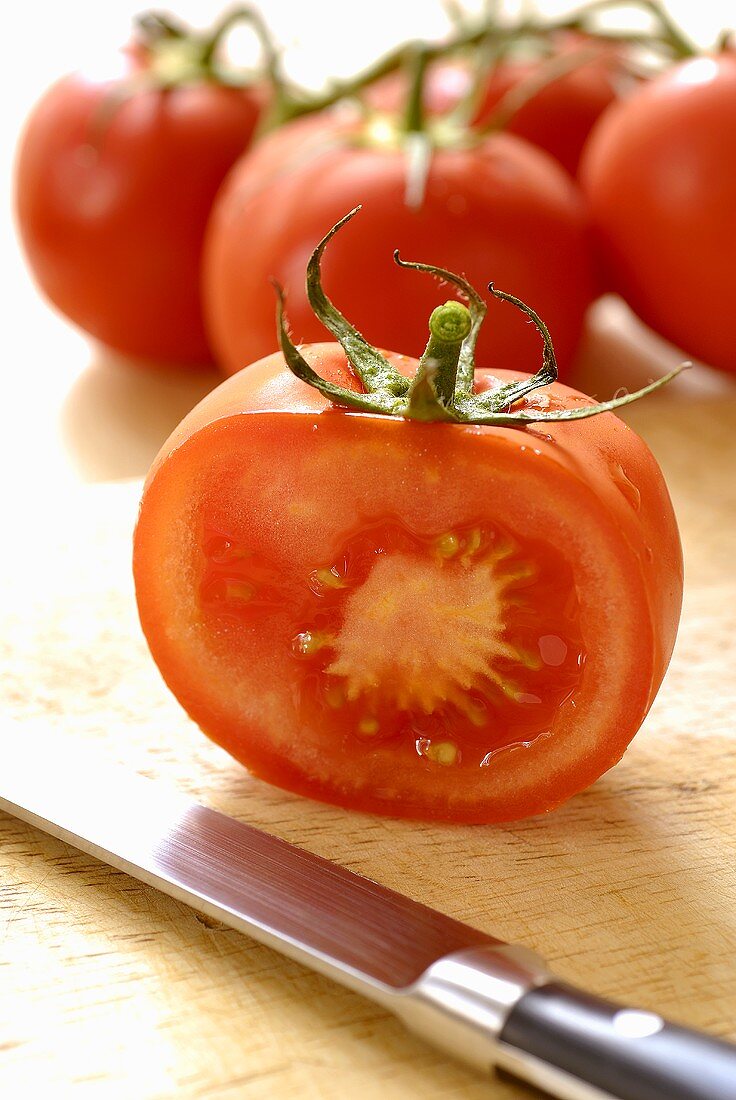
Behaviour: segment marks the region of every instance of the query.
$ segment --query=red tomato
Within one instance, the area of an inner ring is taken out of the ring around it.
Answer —
[[[472,123],[475,127],[490,120],[505,95],[513,89],[529,88],[529,97],[504,123],[503,130],[521,137],[549,153],[573,175],[577,173],[582,149],[593,126],[605,109],[619,98],[622,88],[633,81],[624,70],[620,49],[579,35],[558,35],[553,43],[553,52],[547,57],[530,59],[512,58],[499,62],[491,71]],[[428,72],[424,106],[431,115],[442,115],[454,108],[468,91],[472,77],[468,67],[449,63],[437,63]],[[367,93],[367,99],[375,108],[395,111],[406,97],[406,79],[400,75],[388,78]],[[552,67],[567,59],[573,67],[552,79]],[[531,82],[537,78],[542,81],[538,90],[532,93]],[[550,81],[544,84],[545,72],[549,73]]]
[[[736,266],[736,141],[736,56],[726,53],[718,57],[702,57],[677,65],[605,114],[591,136],[581,167],[581,178],[597,227],[602,255],[612,282],[643,321],[687,353],[725,370],[736,371]]]
[[[548,152],[574,176],[577,172],[583,147],[593,126],[604,111],[618,99],[620,89],[625,82],[620,55],[609,47],[600,48],[596,56],[582,63],[583,52],[588,48],[583,41],[566,41],[553,56],[561,58],[580,53],[581,63],[543,86],[512,114],[505,126],[506,131],[522,137]],[[543,72],[544,62],[511,61],[497,67],[488,84],[475,121],[482,123],[490,118],[506,93]]]
[[[147,479],[135,538],[134,567],[140,617],[152,653],[172,691],[205,732],[257,775],[284,788],[349,807],[397,816],[475,822],[507,820],[548,811],[595,780],[618,760],[647,713],[665,671],[675,638],[682,592],[682,564],[676,524],[662,474],[645,444],[614,415],[527,429],[418,422],[341,410],[293,377],[277,353],[224,382],[187,417],[164,446]],[[320,344],[300,349],[319,375],[357,390],[339,345]],[[589,401],[557,383],[530,399],[558,409]],[[404,374],[413,375],[417,362],[393,354],[388,357]],[[478,388],[491,384],[487,372],[479,372]]]
[[[205,313],[214,349],[225,372],[232,373],[275,349],[271,276],[283,283],[289,295],[289,316],[297,341],[318,341],[325,333],[309,308],[303,286],[304,265],[326,225],[335,223],[348,209],[362,202],[363,214],[334,241],[324,263],[326,290],[333,288],[340,307],[373,344],[421,351],[426,339],[425,317],[442,298],[442,290],[430,281],[401,272],[390,259],[396,246],[407,259],[421,260],[430,254],[438,265],[464,273],[472,283],[514,286],[519,295],[547,318],[562,369],[574,355],[585,310],[595,294],[585,209],[573,181],[548,156],[512,135],[495,134],[473,149],[439,149],[433,153],[423,199],[417,209],[406,204],[408,156],[390,134],[373,134],[365,143],[353,125],[313,118],[287,127],[265,139],[233,169],[216,201],[207,233],[203,267]],[[514,364],[532,371],[538,356],[538,337],[515,311],[502,311],[480,336],[479,361],[495,366]]]
[[[141,74],[141,57],[136,56],[123,80],[95,82],[78,75],[66,77],[50,89],[32,112],[21,142],[17,166],[16,195],[19,228],[29,264],[40,287],[63,314],[105,344],[132,356],[182,363],[197,363],[212,360],[201,317],[199,286],[200,257],[205,226],[216,191],[229,168],[248,145],[261,110],[262,95],[257,88],[237,89],[202,80],[163,90],[150,88],[126,91],[133,76]]]

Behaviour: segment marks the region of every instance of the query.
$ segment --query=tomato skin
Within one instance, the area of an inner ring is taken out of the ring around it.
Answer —
[[[543,87],[511,116],[505,127],[506,131],[521,137],[549,153],[573,176],[577,175],[582,151],[593,126],[605,110],[619,98],[616,88],[617,66],[615,57],[607,50],[598,58],[581,65]],[[475,121],[481,123],[492,116],[494,109],[506,93],[537,70],[538,65],[519,61],[499,66],[489,81]]]
[[[135,357],[173,363],[204,363],[212,360],[202,321],[199,286],[200,258],[205,225],[217,189],[229,168],[249,143],[263,105],[259,89],[234,89],[202,81],[169,89],[126,92],[125,80],[95,82],[74,74],[55,84],[34,107],[21,140],[15,174],[17,219],[27,259],[37,283],[54,305],[85,331],[116,350]]]
[[[141,622],[155,660],[170,688],[206,733],[260,777],[279,786],[329,802],[393,816],[473,822],[511,820],[552,810],[616,763],[649,709],[667,666],[675,638],[682,593],[682,559],[676,525],[661,471],[643,442],[611,413],[577,423],[543,425],[542,431],[416,423],[337,410],[285,370],[281,356],[275,354],[228,379],[187,416],[162,449],[147,478],[135,539],[134,570]],[[197,572],[201,569],[194,514],[204,496],[271,555],[287,581],[334,554],[349,526],[386,508],[414,529],[444,530],[465,522],[479,507],[515,532],[543,537],[566,554],[575,571],[587,657],[576,705],[561,706],[551,737],[499,756],[492,770],[461,776],[448,767],[397,777],[391,750],[359,757],[318,729],[295,723],[292,710],[294,667],[280,652],[268,621],[263,621],[236,657],[228,652],[227,631],[210,636],[198,602]],[[349,382],[344,356],[338,345],[312,345],[301,350],[316,371],[338,383]],[[557,383],[544,392],[568,407],[580,396]],[[410,376],[417,362],[392,355],[397,367]],[[472,476],[473,492],[457,492]],[[480,389],[490,380],[485,372],[478,372]],[[440,482],[431,477],[433,466],[443,471]]]
[[[306,260],[326,229],[360,202],[362,213],[332,242],[323,262],[325,288],[345,315],[374,344],[420,352],[426,342],[426,317],[443,298],[442,289],[430,277],[398,269],[392,259],[396,247],[405,259],[426,260],[463,274],[480,289],[492,279],[501,289],[510,287],[547,319],[563,371],[575,352],[585,310],[595,294],[586,210],[572,180],[547,156],[514,136],[497,133],[473,150],[438,150],[433,154],[424,200],[418,209],[406,205],[407,161],[402,150],[355,145],[354,127],[328,119],[309,119],[266,138],[232,170],[217,199],[207,231],[203,269],[205,313],[212,342],[223,370],[230,374],[276,349],[271,277],[286,286],[288,317],[297,342],[324,339],[324,330],[307,303],[303,275]],[[518,364],[521,370],[536,370],[540,352],[538,337],[513,309],[497,309],[479,337],[479,363],[496,367]]]
[[[736,296],[736,145],[731,137],[736,130],[736,58],[732,53],[700,58],[677,65],[605,114],[593,131],[581,167],[581,181],[594,218],[602,258],[613,285],[645,323],[687,353],[723,370],[736,371],[736,318],[733,307]]]

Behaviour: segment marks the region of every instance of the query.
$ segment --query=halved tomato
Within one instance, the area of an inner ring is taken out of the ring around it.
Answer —
[[[472,373],[472,351],[485,306],[475,294],[469,311],[455,301],[432,313],[430,345],[421,362],[371,348],[326,299],[318,281],[321,244],[310,264],[307,293],[324,321],[351,352],[335,343],[293,347],[281,322],[282,350],[223,382],[183,421],[158,456],[146,483],[135,539],[134,568],[141,621],[155,659],[173,692],[202,729],[257,775],[285,788],[338,804],[398,816],[486,823],[550,811],[618,761],[652,704],[673,648],[682,594],[682,561],[676,524],[662,474],[645,444],[610,411],[589,417],[589,398],[554,382],[554,353],[544,325],[545,366],[534,381],[509,371]],[[463,281],[447,272],[422,267],[463,289]]]
[[[148,479],[136,536],[135,575],[142,624],[155,658],[173,692],[204,731],[263,779],[323,800],[399,816],[476,821],[513,819],[550,810],[617,762],[648,710],[668,664],[679,615],[683,574],[676,526],[662,474],[643,441],[610,412],[580,423],[544,425],[544,431],[407,422],[339,410],[289,373],[279,353],[224,382],[193,411],[164,449]],[[302,348],[309,363],[324,376],[347,382],[349,369],[339,344]],[[582,395],[557,383],[544,394],[565,407],[575,407]],[[391,357],[409,375],[416,361]]]

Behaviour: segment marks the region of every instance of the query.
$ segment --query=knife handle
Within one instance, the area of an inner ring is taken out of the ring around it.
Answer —
[[[627,1008],[593,996],[554,978],[539,957],[524,948],[500,945],[462,950],[438,960],[391,1006],[412,1030],[465,1062],[485,1072],[495,1066],[563,1100],[736,1100],[736,1047],[718,1039],[671,1024],[654,1013]]]
[[[558,1096],[594,1100],[736,1100],[736,1048],[716,1038],[669,1023],[654,1013],[625,1008],[588,994],[562,982],[553,981],[526,992],[510,1012],[499,1035],[497,1065],[548,1090],[558,1078]]]

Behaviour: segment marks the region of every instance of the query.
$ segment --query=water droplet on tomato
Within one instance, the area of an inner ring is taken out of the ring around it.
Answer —
[[[292,640],[292,650],[296,656],[307,658],[313,657],[321,650],[328,646],[331,640],[330,636],[318,631],[310,630],[306,630],[296,635]]]
[[[501,754],[509,751],[513,749],[528,749],[540,741],[551,737],[551,731],[546,730],[527,740],[518,740],[501,746],[486,753],[480,763],[480,767],[486,767],[490,766],[493,760]]]
[[[341,589],[346,587],[346,580],[340,574],[335,566],[328,568],[321,568],[312,571],[309,576],[309,586],[314,595],[323,596],[330,590]]]
[[[440,536],[436,541],[436,547],[438,555],[444,559],[449,559],[455,556],[460,547],[460,543],[458,538],[453,532],[447,532]]]
[[[554,394],[536,392],[526,395],[515,407],[520,411],[558,411],[565,408],[565,402],[561,398]]]
[[[461,759],[460,749],[453,741],[433,741],[428,738],[419,738],[416,742],[416,749],[418,754],[437,764],[447,767],[459,763]]]

